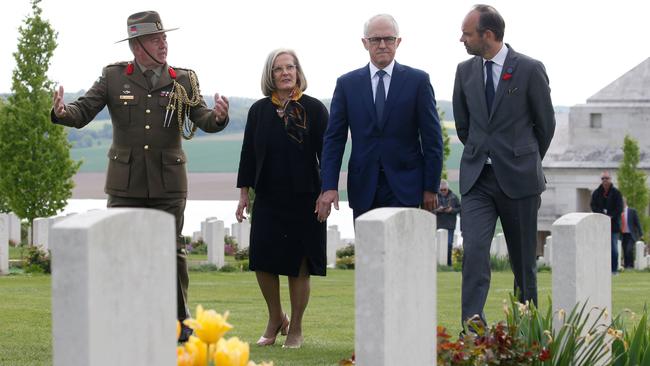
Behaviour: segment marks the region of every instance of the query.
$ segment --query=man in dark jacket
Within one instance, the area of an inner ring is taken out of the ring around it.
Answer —
[[[624,268],[634,268],[634,248],[635,244],[643,235],[642,227],[636,210],[627,206],[627,202],[625,198],[623,199],[624,207],[623,212],[621,215],[621,238],[624,264]]]
[[[601,185],[592,193],[591,202],[591,208],[592,212],[604,214],[610,216],[611,220],[611,270],[614,275],[618,272],[618,235],[620,231],[620,220],[623,209],[623,200],[620,191],[614,187],[609,171],[604,171],[601,175]]]
[[[433,211],[436,215],[437,219],[437,229],[444,229],[448,230],[448,236],[447,265],[451,267],[452,246],[457,219],[457,215],[460,211],[460,202],[457,196],[449,189],[447,180],[442,179],[438,193],[438,208]]]

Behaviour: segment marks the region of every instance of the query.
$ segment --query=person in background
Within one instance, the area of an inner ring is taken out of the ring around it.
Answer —
[[[320,101],[303,93],[307,86],[307,80],[296,53],[288,49],[276,49],[268,55],[262,74],[262,92],[266,97],[254,103],[249,110],[241,153],[237,183],[241,193],[235,218],[240,222],[245,218],[245,210],[250,209],[249,190],[254,188],[255,196],[250,241],[250,269],[255,272],[259,286],[267,305],[269,316],[266,329],[256,344],[263,346],[274,344],[278,333],[287,335],[283,348],[299,348],[303,342],[302,319],[310,297],[310,275],[326,276],[326,223],[318,221],[313,211],[321,189],[320,169],[319,165],[324,134],[328,118],[327,109]],[[288,276],[291,316],[290,323],[283,311],[280,299],[279,274]]]
[[[592,193],[590,205],[592,212],[604,214],[611,218],[611,272],[617,275],[619,266],[618,237],[620,232],[621,218],[623,211],[623,199],[621,193],[613,184],[611,176],[609,171],[606,170],[601,173],[601,183],[596,190]]]
[[[634,268],[634,257],[635,243],[642,238],[643,234],[642,227],[637,212],[634,208],[628,207],[626,199],[623,197],[623,211],[621,215],[621,240],[622,244],[624,268]]]
[[[433,90],[428,73],[395,62],[395,54],[401,42],[398,24],[390,14],[379,14],[369,19],[364,26],[364,36],[361,40],[370,57],[370,62],[361,68],[341,76],[337,81],[331,103],[331,114],[324,142],[322,166],[323,190],[317,209],[319,220],[324,221],[330,213],[332,204],[338,209],[338,183],[341,166],[349,131],[352,141],[352,149],[349,160],[347,182],[349,204],[353,211],[354,219],[366,212],[379,207],[421,207],[431,212],[437,205],[437,192],[441,176],[443,153],[442,133]]]
[[[541,162],[547,152],[555,131],[555,119],[548,78],[543,63],[516,51],[508,44],[504,43],[505,21],[494,7],[480,4],[473,7],[463,20],[460,40],[472,58],[460,63],[457,68],[453,96],[453,108],[457,134],[464,147],[461,159],[459,179],[462,202],[461,225],[464,252],[462,276],[462,321],[478,316],[485,323],[484,307],[490,284],[490,247],[498,217],[502,225],[515,281],[514,288],[520,302],[537,304],[537,279],[536,254],[538,210],[546,184]]]
[[[447,181],[443,179],[440,184],[438,195],[438,207],[433,211],[436,215],[437,229],[445,229],[448,231],[447,254],[447,265],[452,266],[452,248],[458,213],[461,211],[461,207],[459,199],[450,189]]]
[[[127,38],[119,42],[127,40],[134,57],[132,61],[114,63],[105,67],[101,75],[87,92],[73,103],[65,104],[63,100],[64,92],[62,85],[54,94],[51,122],[71,127],[81,128],[87,125],[106,105],[110,113],[113,129],[113,141],[108,153],[108,171],[106,177],[105,191],[108,195],[107,207],[137,207],[159,209],[175,216],[177,260],[177,316],[182,325],[179,341],[185,342],[193,331],[182,322],[190,316],[187,304],[189,278],[186,261],[187,254],[182,234],[187,192],[186,156],[182,148],[181,137],[188,139],[192,137],[197,127],[211,133],[223,130],[227,126],[229,104],[227,98],[214,94],[215,108],[208,108],[201,94],[197,76],[192,70],[168,66],[167,61],[168,44],[165,33],[176,29],[164,29],[159,14],[154,11],[145,11],[130,15],[127,20]]]

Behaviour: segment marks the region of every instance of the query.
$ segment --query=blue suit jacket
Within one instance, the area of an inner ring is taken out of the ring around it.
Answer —
[[[439,187],[443,158],[441,129],[433,90],[427,73],[395,62],[385,106],[382,121],[377,120],[372,92],[369,66],[347,73],[338,79],[331,103],[329,120],[324,139],[321,167],[322,167],[323,191],[337,189],[342,159],[349,129],[352,140],[352,150],[348,167],[348,180],[347,185],[350,207],[356,210],[368,210],[373,203],[380,167],[384,169],[387,180],[397,199],[404,205],[419,205],[422,201],[424,190],[436,193]]]

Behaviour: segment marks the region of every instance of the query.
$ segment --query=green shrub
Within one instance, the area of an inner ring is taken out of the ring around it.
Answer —
[[[189,270],[191,271],[198,272],[209,272],[218,271],[219,269],[216,265],[207,263],[203,263],[203,264],[189,266]]]
[[[36,246],[27,246],[25,252],[23,252],[24,258],[24,268],[26,273],[51,273],[51,266],[50,255],[49,251],[45,251],[42,247]]]
[[[454,271],[462,271],[462,267],[463,255],[464,252],[462,247],[456,247],[452,249],[452,267]]]
[[[227,263],[218,270],[221,272],[239,272],[240,270],[239,268],[229,263]]]
[[[336,257],[338,258],[349,257],[353,257],[355,254],[354,245],[355,244],[351,243],[346,246],[337,250],[336,253]]]
[[[354,269],[355,267],[354,262],[356,257],[352,256],[349,256],[345,257],[337,258],[336,263],[336,268],[343,269]]]
[[[504,303],[505,321],[501,321],[490,327],[485,327],[480,319],[472,319],[467,324],[468,333],[455,342],[450,341],[451,336],[447,334],[444,327],[438,327],[438,365],[502,365],[589,366],[597,364],[610,364],[611,356],[608,352],[610,345],[615,338],[610,335],[618,333],[613,328],[600,324],[607,316],[605,309],[593,308],[587,311],[586,305],[577,304],[567,317],[566,311],[561,310],[556,313],[551,313],[552,304],[544,314],[540,312],[532,305],[518,303],[511,294],[509,304]],[[559,329],[553,328],[554,317],[562,323]]]
[[[509,259],[508,257],[502,257],[490,256],[490,267],[492,271],[506,271],[511,270]]]
[[[234,256],[236,260],[247,260],[249,257],[249,249],[248,247],[237,251]]]
[[[207,254],[207,245],[202,239],[198,240],[198,241],[190,243],[186,248],[189,254]]]

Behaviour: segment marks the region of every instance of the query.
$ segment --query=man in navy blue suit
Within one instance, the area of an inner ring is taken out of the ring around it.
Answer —
[[[349,129],[352,140],[352,150],[348,167],[348,199],[355,218],[372,209],[380,207],[419,207],[430,211],[437,207],[437,193],[440,181],[443,155],[441,129],[433,90],[427,73],[398,63],[394,59],[396,51],[401,41],[398,24],[392,16],[385,14],[378,14],[365,23],[363,43],[370,56],[370,64],[342,76],[338,79],[331,103],[328,126],[325,134],[321,165],[322,193],[318,200],[316,208],[319,220],[324,221],[328,217],[332,204],[338,209],[338,180]]]

